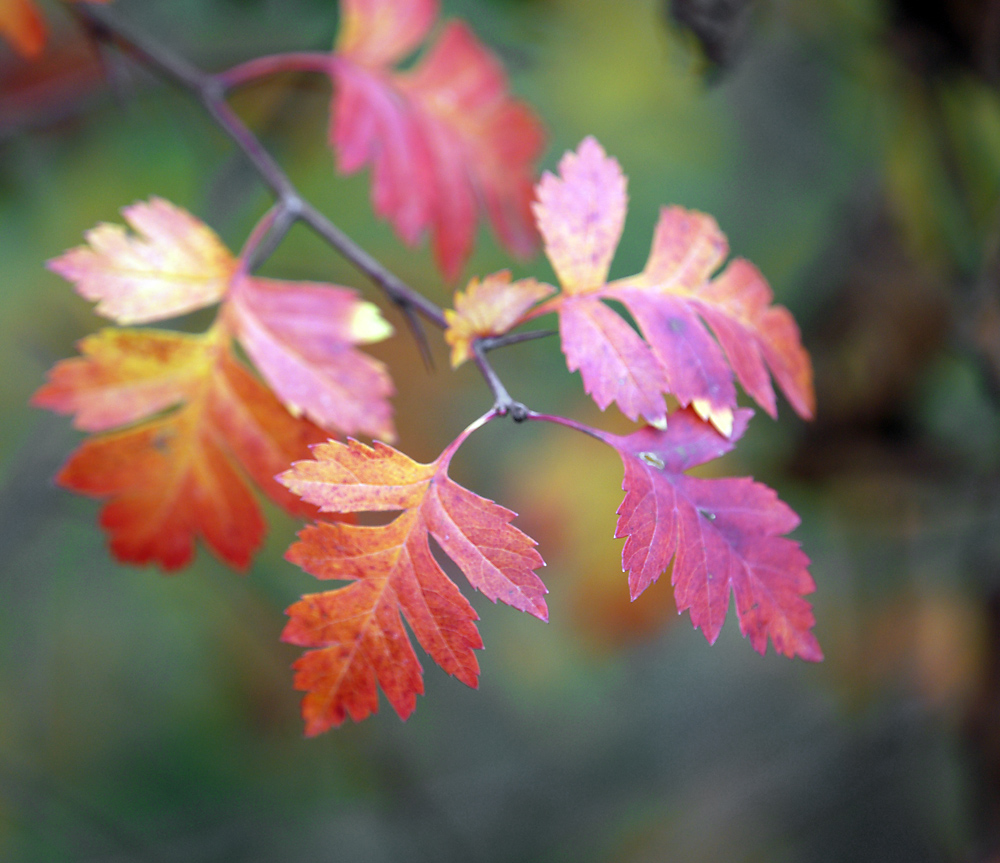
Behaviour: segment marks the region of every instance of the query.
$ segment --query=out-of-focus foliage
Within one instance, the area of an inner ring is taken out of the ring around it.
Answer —
[[[0,855],[12,860],[273,859],[447,860],[986,860],[1000,846],[1000,378],[997,195],[1000,185],[1000,121],[994,3],[938,3],[940,27],[903,0],[747,4],[737,51],[715,69],[658,0],[444,0],[444,15],[466,18],[512,71],[511,90],[534,105],[553,133],[545,166],[591,133],[629,169],[629,216],[610,278],[641,271],[661,202],[714,213],[735,254],[753,260],[797,319],[816,366],[817,422],[807,427],[791,415],[753,425],[726,469],[778,486],[804,522],[793,535],[814,561],[816,631],[827,657],[822,666],[762,660],[745,648],[731,622],[711,650],[687,625],[655,630],[646,619],[613,643],[629,605],[608,498],[621,500],[615,456],[555,428],[491,424],[467,442],[450,467],[455,480],[518,510],[545,557],[551,622],[546,626],[474,597],[486,643],[477,694],[429,668],[424,702],[405,726],[391,714],[303,743],[288,667],[298,651],[279,642],[283,609],[313,581],[279,558],[299,524],[279,521],[246,579],[236,580],[205,556],[180,580],[114,567],[94,526],[95,504],[68,496],[48,483],[76,438],[61,419],[25,406],[47,369],[100,323],[41,262],[78,243],[82,227],[114,219],[122,203],[162,194],[204,217],[235,248],[266,205],[266,196],[193,104],[113,56],[107,62],[117,99],[106,95],[99,67],[55,4],[46,4],[54,35],[35,67],[0,48],[0,398],[5,416],[0,456]],[[370,212],[367,177],[336,179],[324,138],[330,91],[315,79],[291,78],[247,90],[235,102],[314,201],[387,265],[443,304],[449,298],[427,250],[408,250]],[[213,69],[279,49],[329,50],[338,27],[328,0],[118,0],[115,9]],[[471,363],[451,373],[444,344],[435,345],[438,371],[429,376],[402,334],[371,350],[394,371],[399,446],[426,463],[489,403]],[[627,435],[634,427],[611,412],[601,416],[567,380],[559,348],[552,339],[517,346],[494,356],[515,398]],[[266,269],[269,276],[349,284],[381,303],[365,282],[305,230],[295,230]],[[466,273],[493,273],[512,264],[484,235]],[[540,473],[563,479],[570,512],[539,505]],[[541,258],[512,271],[552,281]],[[179,326],[204,330],[197,312]]]

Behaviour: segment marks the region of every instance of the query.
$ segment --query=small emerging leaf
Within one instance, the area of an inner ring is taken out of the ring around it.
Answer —
[[[502,271],[481,280],[472,278],[465,293],[455,292],[455,309],[444,311],[449,326],[445,333],[446,342],[451,346],[451,365],[456,368],[472,357],[471,342],[477,338],[503,335],[515,327],[528,309],[552,294],[554,290],[551,286],[529,278],[512,282],[510,271]]]

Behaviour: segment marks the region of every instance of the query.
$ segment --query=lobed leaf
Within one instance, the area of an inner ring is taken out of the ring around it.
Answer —
[[[341,724],[348,715],[357,722],[378,710],[379,685],[400,717],[406,720],[423,690],[422,670],[400,620],[402,613],[420,644],[443,669],[474,688],[478,682],[478,664],[472,651],[483,646],[474,623],[478,616],[441,569],[429,547],[430,536],[458,566],[472,585],[490,598],[547,620],[544,585],[533,571],[543,564],[532,540],[510,524],[515,514],[454,483],[446,474],[450,458],[468,430],[432,464],[420,464],[387,445],[331,441],[313,449],[314,460],[298,462],[279,478],[288,488],[325,512],[402,511],[390,524],[372,527],[322,524],[304,529],[286,557],[317,577],[352,581],[347,587],[307,596],[287,610],[290,618],[282,639],[311,649],[296,662],[296,688],[304,691],[303,712],[308,736]]]
[[[183,209],[155,197],[122,210],[134,234],[117,225],[102,225],[87,233],[88,244],[72,250],[50,262],[49,267],[72,282],[84,297],[98,301],[97,311],[120,322],[144,322],[167,317],[222,301],[222,318],[273,390],[294,415],[302,414],[332,432],[395,437],[389,400],[395,389],[383,364],[355,348],[387,337],[393,330],[373,304],[361,301],[353,290],[321,283],[281,281],[248,276],[210,228]],[[82,343],[87,360],[62,365],[38,403],[59,410],[58,402],[87,393],[85,410],[77,416],[77,427],[95,431],[121,424],[177,403],[181,396],[177,388],[189,373],[205,375],[204,369],[189,369],[186,358],[200,356],[192,341],[177,340],[168,334],[148,338],[135,331],[106,332],[97,340]],[[156,406],[144,414],[146,401]]]
[[[48,264],[49,268],[73,283],[82,296],[97,303],[96,312],[123,324],[144,323],[176,316],[216,303],[225,295],[237,265],[236,261],[211,229],[186,211],[165,200],[153,197],[149,202],[139,202],[123,209],[123,214],[134,234],[117,225],[102,224],[86,233],[87,244],[68,251]]]
[[[406,243],[414,244],[429,230],[436,260],[448,278],[454,278],[471,251],[479,209],[484,209],[503,244],[516,255],[528,255],[538,246],[530,211],[534,166],[544,146],[541,124],[527,107],[509,96],[507,78],[499,61],[483,47],[463,24],[452,22],[445,27],[439,39],[412,69],[399,73],[391,67],[421,42],[437,15],[438,4],[429,0],[358,0],[345,4],[343,23],[330,68],[335,87],[329,138],[341,173],[352,173],[369,164],[373,169],[372,198],[376,214],[389,220]]]
[[[236,277],[227,306],[239,341],[272,389],[293,413],[301,412],[323,427],[351,433],[362,433],[391,440],[395,437],[389,398],[395,391],[384,364],[355,349],[355,345],[379,341],[393,332],[375,305],[359,300],[353,290],[312,283],[278,281],[241,275]]]
[[[732,434],[736,401],[734,374],[748,393],[772,416],[777,414],[771,374],[799,415],[811,419],[815,408],[811,364],[792,316],[784,307],[772,305],[773,294],[758,270],[739,258],[712,279],[728,252],[726,240],[711,217],[674,206],[662,209],[647,265],[641,274],[607,283],[608,270],[621,233],[626,207],[625,179],[616,160],[607,156],[596,140],[589,138],[560,162],[560,176],[546,174],[538,185],[535,212],[547,253],[563,288],[562,295],[542,308],[559,311],[562,343],[569,371],[580,371],[585,389],[602,409],[615,402],[632,421],[642,416],[653,425],[662,425],[666,417],[665,393],[673,395],[727,435]],[[638,332],[606,302],[620,302],[637,325]]]
[[[809,604],[802,596],[816,590],[807,568],[810,562],[797,543],[782,536],[798,526],[798,517],[771,489],[748,478],[730,479],[702,479],[686,476],[684,470],[727,452],[744,432],[751,411],[736,410],[731,438],[726,438],[690,409],[673,412],[666,431],[647,427],[625,437],[604,433],[596,434],[619,452],[626,470],[623,485],[626,495],[618,511],[617,537],[626,537],[622,560],[629,575],[630,592],[634,600],[673,563],[672,578],[678,611],[690,610],[692,622],[713,644],[721,631],[733,593],[741,632],[762,655],[770,638],[779,653],[812,661],[822,660],[822,652],[811,629],[815,621]]]
[[[316,511],[274,481],[275,474],[327,436],[317,425],[291,416],[274,395],[235,360],[220,329],[197,337],[152,330],[107,330],[82,342],[83,356],[56,364],[48,383],[37,392],[32,403],[62,413],[75,414],[77,427],[106,433],[87,439],[70,457],[56,478],[60,485],[80,493],[107,499],[100,522],[109,534],[112,552],[119,561],[136,564],[154,563],[169,571],[184,567],[193,557],[195,539],[202,538],[214,553],[236,569],[245,569],[262,541],[265,525],[249,481],[291,513],[309,518]],[[116,432],[109,430],[134,422],[140,423]]]

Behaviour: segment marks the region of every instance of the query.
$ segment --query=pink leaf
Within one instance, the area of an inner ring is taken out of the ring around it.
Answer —
[[[717,639],[728,610],[730,593],[734,594],[741,631],[757,652],[765,653],[769,637],[779,653],[814,661],[822,660],[822,652],[811,629],[815,621],[809,603],[802,597],[816,588],[807,568],[809,561],[796,542],[782,536],[798,526],[798,517],[771,489],[748,478],[730,479],[702,479],[686,476],[682,471],[727,452],[743,433],[751,412],[742,408],[735,413],[732,437],[728,440],[689,409],[671,414],[667,431],[646,427],[626,437],[597,432],[600,438],[617,449],[624,463],[626,495],[620,508],[616,536],[627,538],[622,555],[633,599],[646,589],[673,562],[672,578],[678,610],[689,609],[694,626],[701,629],[711,644]]]

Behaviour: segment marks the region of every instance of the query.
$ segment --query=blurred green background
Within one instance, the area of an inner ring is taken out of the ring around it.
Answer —
[[[485,643],[480,690],[468,690],[425,659],[427,693],[405,725],[388,708],[364,723],[304,741],[289,666],[299,651],[278,641],[286,606],[317,583],[281,558],[298,525],[274,512],[267,546],[245,578],[200,552],[195,566],[175,577],[115,565],[96,524],[98,504],[55,489],[50,479],[80,437],[66,420],[26,406],[48,368],[102,323],[67,285],[41,266],[125,204],[157,194],[192,210],[237,248],[269,202],[253,175],[194,102],[121,58],[109,57],[110,89],[65,11],[49,4],[55,35],[43,59],[29,66],[0,46],[0,494],[0,859],[15,861],[901,861],[1000,860],[1000,1],[918,3],[900,0],[443,0],[445,15],[463,17],[507,63],[515,91],[536,106],[551,134],[545,167],[593,133],[630,175],[630,210],[613,277],[642,269],[660,204],[676,203],[715,214],[735,253],[756,262],[798,320],[817,369],[818,421],[804,425],[783,402],[777,424],[760,414],[735,453],[712,471],[752,475],[776,488],[804,520],[796,535],[813,561],[817,632],[828,659],[819,666],[753,653],[731,620],[714,648],[673,610],[667,578],[630,605],[614,530],[621,476],[616,454],[562,429],[495,423],[471,438],[454,462],[455,479],[521,513],[517,524],[541,542],[552,615],[547,625],[473,595]],[[408,250],[370,212],[367,175],[337,179],[324,140],[329,88],[318,79],[290,77],[244,91],[234,101],[311,200],[394,271],[442,305],[450,298],[425,249]],[[273,51],[328,48],[337,29],[334,0],[118,0],[111,11],[210,70]],[[428,461],[490,402],[474,368],[451,373],[437,333],[431,335],[437,370],[427,373],[399,317],[387,310],[400,335],[375,349],[395,373],[401,450]],[[512,394],[534,408],[623,431],[622,417],[595,411],[551,339],[508,348],[494,359]],[[264,272],[374,289],[304,229],[294,230]],[[512,265],[484,229],[466,277]],[[553,278],[542,258],[513,266],[516,274]]]

